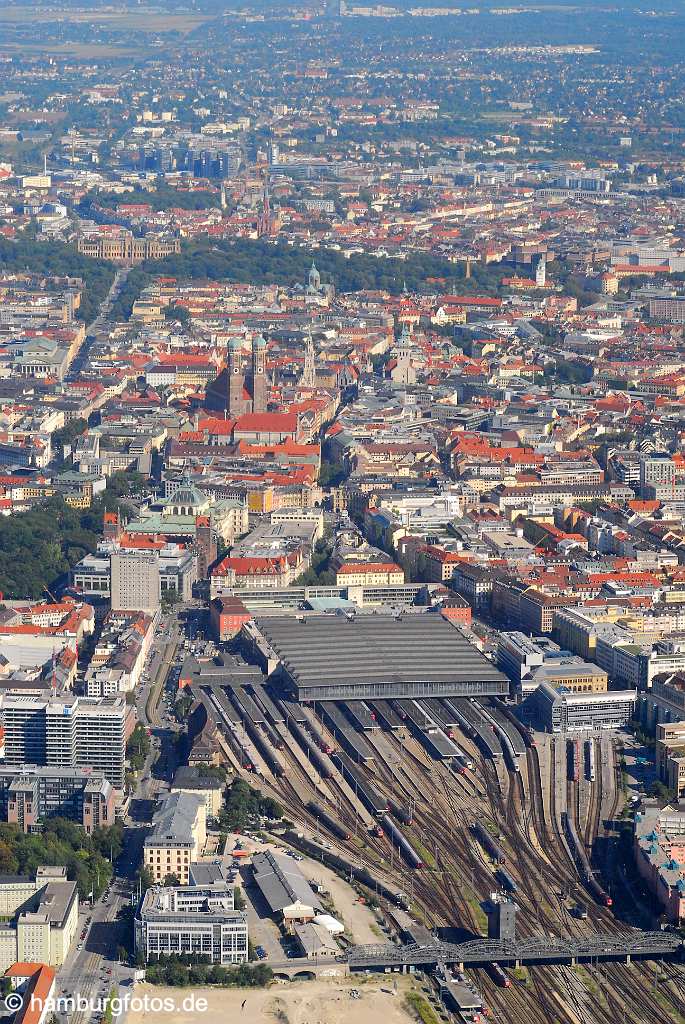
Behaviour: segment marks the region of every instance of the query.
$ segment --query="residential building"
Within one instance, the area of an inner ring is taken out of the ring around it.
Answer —
[[[656,765],[659,778],[667,787],[675,792],[677,800],[685,796],[685,720],[673,723],[659,723],[656,728]]]
[[[171,793],[178,792],[195,793],[204,799],[207,818],[216,818],[219,814],[222,806],[225,787],[224,779],[213,776],[201,774],[198,768],[183,766],[177,769],[170,789]]]
[[[68,818],[83,826],[89,834],[94,828],[110,826],[115,822],[116,795],[114,788],[104,775],[89,768],[57,768],[32,765],[13,766],[2,764],[0,768],[0,819],[17,826],[25,833],[40,828],[40,822],[46,818],[57,816]]]
[[[634,853],[637,870],[661,906],[666,920],[678,927],[685,921],[685,841],[685,811],[672,805],[659,808],[657,801],[645,800],[635,815],[634,828]]]

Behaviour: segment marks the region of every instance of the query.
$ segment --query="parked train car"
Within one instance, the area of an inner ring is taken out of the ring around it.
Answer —
[[[586,769],[587,775],[587,779],[591,782],[596,782],[595,751],[594,741],[591,739],[585,742]]]
[[[476,743],[483,755],[496,762],[503,757],[502,745],[498,736],[477,708],[467,699],[457,699],[445,701],[451,708],[463,732]]]
[[[337,821],[322,807],[311,799],[306,805],[307,810],[335,836],[343,841],[348,841],[351,837],[350,832]]]
[[[421,858],[389,816],[386,814],[381,817],[381,825],[385,833],[390,839],[393,846],[398,848],[407,864],[414,869],[420,869],[424,866]]]
[[[307,731],[293,719],[289,723],[289,727],[290,731],[295,738],[302,749],[323,779],[329,779],[332,775],[332,767],[329,762]]]
[[[580,778],[580,743],[578,739],[570,741],[567,746],[568,768],[568,777],[570,781],[578,782]]]
[[[371,892],[382,896],[403,909],[409,910],[410,902],[406,894],[388,886],[385,882],[366,867],[361,867],[357,858],[353,861],[303,836],[293,831],[288,831],[285,837],[292,846],[314,856],[326,864],[337,869],[347,877],[354,878],[367,887]]]
[[[398,821],[407,826],[411,826],[413,819],[411,808],[389,799],[388,802],[388,806],[390,811]]]
[[[388,812],[388,801],[370,783],[365,780],[347,755],[341,751],[332,755],[331,759],[361,801],[374,816],[380,817]]]
[[[486,965],[485,969],[493,982],[499,987],[507,988],[511,986],[511,980],[499,964],[493,962]]]
[[[493,837],[480,822],[476,822],[472,827],[475,836],[478,841],[495,863],[503,866],[506,862],[506,856],[502,848]]]
[[[518,885],[508,871],[504,867],[500,867],[496,870],[495,875],[498,881],[506,891],[512,894],[516,893],[518,890]]]
[[[491,707],[485,708],[480,702],[472,702],[477,704],[477,709],[499,739],[505,761],[509,770],[516,772],[520,771],[519,759],[526,754],[522,738],[518,732],[499,711],[497,708]]]
[[[403,722],[387,700],[374,700],[372,704],[376,718],[383,728],[389,731],[393,731],[400,730],[404,728]]]
[[[579,840],[573,823],[567,812],[562,812],[562,822],[570,848],[586,887],[596,901],[600,904],[608,907],[612,905],[613,901],[598,882],[595,877],[585,850]]]

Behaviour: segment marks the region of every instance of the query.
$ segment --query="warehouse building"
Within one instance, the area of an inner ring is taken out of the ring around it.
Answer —
[[[402,614],[316,615],[258,617],[249,633],[253,650],[280,688],[293,692],[300,701],[357,699],[505,695],[509,693],[509,681],[468,640],[463,633],[439,614],[426,611]]]
[[[288,931],[294,932],[296,926],[303,923],[312,922],[315,916],[323,909],[319,898],[292,859],[267,852],[254,854],[252,858],[252,868],[254,880],[271,912]]]

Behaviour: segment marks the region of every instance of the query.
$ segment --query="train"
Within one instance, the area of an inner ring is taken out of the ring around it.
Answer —
[[[403,730],[405,725],[387,700],[374,700],[372,704],[374,711],[376,720],[388,731]]]
[[[585,742],[586,769],[587,779],[591,782],[596,782],[595,748],[594,741],[591,739]]]
[[[306,805],[307,810],[314,815],[318,822],[324,825],[328,830],[332,834],[343,841],[348,841],[351,837],[351,833],[332,817],[327,811],[314,801],[310,800]]]
[[[485,969],[491,979],[497,986],[507,988],[511,986],[511,981],[509,977],[499,964],[493,962],[486,965]]]
[[[476,822],[472,827],[475,837],[495,863],[503,866],[506,862],[506,856],[502,848],[480,822]]]
[[[478,711],[497,736],[500,742],[505,762],[510,771],[517,773],[520,771],[520,758],[525,755],[525,747],[518,731],[496,707],[485,708],[480,702],[473,702],[476,706]]]
[[[309,760],[315,767],[322,779],[329,779],[332,775],[332,767],[306,729],[292,718],[289,722],[290,731],[297,741]]]
[[[568,775],[570,781],[577,782],[580,780],[580,743],[578,739],[569,742],[568,751]]]
[[[342,752],[332,754],[332,761],[339,769],[352,789],[367,808],[375,817],[380,818],[388,812],[389,808],[387,799],[380,794],[375,788],[363,778],[347,755]]]
[[[391,813],[403,824],[407,826],[411,825],[413,821],[413,817],[411,809],[390,799],[388,801],[388,806]]]
[[[380,878],[372,873],[369,868],[360,866],[358,859],[350,860],[294,831],[289,831],[284,835],[288,842],[297,849],[314,856],[326,864],[337,869],[347,877],[355,879],[367,887],[370,891],[382,896],[399,907],[408,911],[410,907],[410,902],[407,895],[390,887]]]
[[[498,736],[480,712],[468,699],[460,698],[452,699],[443,701],[453,713],[462,731],[475,742],[484,756],[496,762],[503,756],[502,746]]]
[[[423,861],[400,830],[394,823],[388,814],[381,816],[381,826],[393,845],[393,847],[397,847],[408,865],[412,868],[417,870],[423,868]]]
[[[319,725],[313,712],[308,712],[304,723],[306,730],[317,746],[323,753],[328,754],[332,753],[335,748],[324,736],[320,729]]]
[[[516,893],[518,890],[518,885],[508,871],[504,867],[500,867],[495,871],[495,876],[502,887],[508,892],[512,894]]]
[[[597,903],[607,907],[612,906],[613,901],[597,881],[593,872],[585,850],[579,840],[574,826],[567,812],[562,812],[562,821],[567,839],[573,856],[586,887]]]

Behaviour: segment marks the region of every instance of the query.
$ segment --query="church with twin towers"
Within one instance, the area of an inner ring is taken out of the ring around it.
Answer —
[[[248,413],[266,411],[267,405],[266,372],[266,340],[260,333],[252,339],[249,351],[245,346],[242,339],[234,338],[229,343],[227,364],[218,376],[207,388],[205,406],[208,411],[221,412],[233,419]]]

